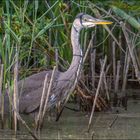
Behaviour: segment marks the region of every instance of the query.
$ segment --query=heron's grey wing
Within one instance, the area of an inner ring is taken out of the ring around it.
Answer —
[[[35,74],[32,75],[24,79],[19,81],[18,83],[19,93],[21,97],[26,96],[26,94],[30,94],[30,92],[31,92],[38,89],[39,88],[43,86],[44,78],[45,80],[45,75],[48,74],[48,78],[49,80],[52,72],[53,71],[42,71],[42,72]]]
[[[42,72],[35,74],[32,75],[20,81],[19,81],[18,85],[20,97],[19,98],[19,109],[21,113],[27,113],[31,112],[37,108],[39,106],[42,93],[43,88],[43,84],[45,79],[46,74],[48,74],[48,82],[50,79],[52,71],[42,71]]]
[[[42,94],[44,81],[45,79],[45,75],[48,74],[48,81],[46,82],[50,82],[50,78],[52,73],[52,71],[44,71],[46,72],[42,72],[31,76],[26,78],[24,81],[24,83],[21,91],[21,95],[19,101],[19,109],[21,113],[28,113],[32,112],[38,108],[39,107]],[[60,72],[56,71],[54,77],[54,81],[58,78],[59,73]],[[56,82],[55,82],[53,82],[52,89],[56,86]],[[51,97],[51,92],[50,95]]]
[[[44,88],[41,87],[39,88],[34,90],[24,96],[21,97],[19,101],[19,107],[20,113],[27,113],[27,114],[34,111],[35,110],[39,107],[41,97],[42,93],[42,89]]]

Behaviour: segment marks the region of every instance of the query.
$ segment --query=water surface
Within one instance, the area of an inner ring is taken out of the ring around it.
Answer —
[[[40,135],[40,139],[140,139],[140,108],[140,103],[138,99],[138,101],[130,100],[128,104],[128,110],[126,111],[122,109],[119,110],[119,114],[110,111],[106,112],[96,112],[93,117],[93,120],[91,128],[89,134],[87,131],[87,127],[89,119],[89,115],[85,113],[80,112],[76,112],[66,109],[64,111],[59,121],[55,123],[55,119],[54,117],[50,119],[46,119],[44,123],[44,127]],[[0,130],[0,139],[32,139],[32,138],[25,128],[21,125],[20,132],[19,130],[17,136],[14,135],[14,131],[8,129],[2,130]],[[25,117],[24,115],[24,119],[30,121],[29,117]],[[30,123],[30,127],[34,124]],[[118,116],[117,119],[116,118],[115,120],[116,116]]]

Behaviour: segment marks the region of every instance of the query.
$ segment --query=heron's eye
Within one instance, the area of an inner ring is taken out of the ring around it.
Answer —
[[[83,18],[83,21],[86,21],[84,22],[88,21],[87,18]]]

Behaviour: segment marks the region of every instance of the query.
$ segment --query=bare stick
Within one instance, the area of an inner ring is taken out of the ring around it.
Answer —
[[[18,112],[18,58],[17,45],[16,48],[15,60],[14,75],[14,87],[13,100],[13,104],[16,111],[17,110]],[[18,124],[17,120],[17,116],[15,111],[14,112],[14,129],[16,134],[17,130],[17,122]]]
[[[92,119],[94,112],[96,104],[97,99],[99,92],[99,91],[102,81],[104,73],[104,71],[107,59],[107,56],[105,56],[104,62],[102,67],[99,81],[98,85],[95,96],[93,104],[91,113],[88,126],[88,132],[89,130],[91,125]]]

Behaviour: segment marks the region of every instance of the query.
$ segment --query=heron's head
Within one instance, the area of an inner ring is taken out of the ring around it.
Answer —
[[[91,16],[87,14],[81,13],[77,15],[74,23],[76,26],[77,28],[78,26],[84,28],[88,28],[93,27],[97,25],[112,24],[112,22],[110,21],[98,19]]]

